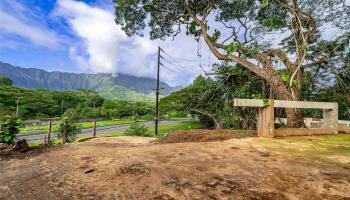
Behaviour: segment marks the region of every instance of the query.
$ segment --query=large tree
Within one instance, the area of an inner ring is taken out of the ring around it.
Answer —
[[[339,49],[344,50],[344,47],[348,47],[348,35],[343,33],[349,28],[349,6],[345,0],[176,0],[172,1],[166,0],[113,0],[115,4],[116,23],[121,25],[127,35],[144,35],[144,29],[149,30],[151,39],[163,39],[170,36],[177,36],[184,28],[189,35],[193,35],[197,40],[203,39],[214,55],[220,60],[236,63],[248,69],[267,82],[273,90],[276,97],[282,100],[300,100],[304,76],[303,73],[313,67],[339,65]],[[304,126],[303,117],[300,109],[286,109],[288,127],[299,127]],[[324,41],[324,30],[329,32],[333,30],[345,34],[334,41]]]
[[[264,98],[264,93],[263,88],[264,82],[255,76],[245,68],[237,66],[231,66],[224,62],[223,64],[214,66],[213,70],[225,74],[231,74],[228,76],[219,76],[214,79],[200,76],[195,79],[192,84],[165,97],[161,98],[160,103],[160,109],[162,112],[177,111],[182,111],[194,113],[198,113],[205,116],[206,119],[211,119],[217,129],[228,128],[233,128],[250,129],[255,128],[256,120],[254,109],[248,108],[241,108],[232,106],[234,98]]]

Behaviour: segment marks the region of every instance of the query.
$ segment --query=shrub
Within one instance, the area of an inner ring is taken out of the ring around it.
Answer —
[[[19,127],[21,124],[21,119],[15,116],[7,115],[9,116],[6,116],[1,124],[2,130],[0,130],[0,142],[2,143],[13,144],[15,143],[16,135],[17,134],[21,131],[19,131]]]
[[[143,118],[141,119],[149,121],[151,120],[154,120],[154,114],[147,114],[141,117]]]
[[[147,133],[149,129],[143,124],[139,123],[131,123],[129,127],[125,132],[129,135],[137,136],[150,137],[153,135],[149,133]]]
[[[77,139],[77,135],[81,132],[81,129],[78,124],[79,116],[79,114],[77,110],[75,109],[69,109],[63,114],[59,128],[59,131],[58,138],[63,138],[65,129],[66,129],[67,133],[67,142],[71,143],[75,141]]]

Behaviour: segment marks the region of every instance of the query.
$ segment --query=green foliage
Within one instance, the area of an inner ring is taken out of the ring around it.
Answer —
[[[1,77],[0,75],[0,86],[11,86],[13,83],[11,79],[7,77]]]
[[[188,26],[187,27],[187,34],[192,34],[190,35],[196,34],[197,30],[196,31],[197,27],[197,24],[194,22],[193,22]]]
[[[259,51],[260,50],[258,46],[256,45],[255,45],[250,48],[248,50],[245,55],[246,56],[250,58],[255,56]]]
[[[79,118],[80,118],[78,110],[74,109],[69,109],[63,114],[59,128],[59,131],[58,138],[63,138],[66,130],[67,136],[67,142],[71,143],[75,141],[77,139],[77,135],[81,132],[81,129],[78,124]]]
[[[280,74],[283,82],[288,83],[290,79],[290,75],[291,77],[289,70],[287,69],[279,69],[281,70],[276,70],[277,73]]]
[[[20,119],[16,117],[11,115],[7,115],[3,120],[3,121],[1,124],[0,137],[0,141],[1,143],[14,144],[16,137],[16,136],[19,132],[19,126],[21,125],[21,121]]]
[[[267,8],[269,5],[269,0],[263,0],[262,6],[263,8]]]
[[[303,43],[302,45],[302,49],[307,50],[309,49],[309,45],[307,43]]]
[[[284,18],[283,18],[279,16],[274,15],[272,16],[271,16],[267,18],[261,20],[260,23],[262,26],[270,28],[275,28],[273,29],[284,27],[288,24],[287,23]]]
[[[211,38],[211,39],[213,42],[217,42],[221,35],[221,32],[219,30],[215,29],[214,33]]]
[[[268,99],[263,99],[263,107],[265,108],[270,106],[269,101]]]
[[[176,111],[181,112],[188,112],[199,115],[202,123],[207,127],[214,126],[217,128],[253,128],[255,123],[255,110],[243,108],[233,108],[233,98],[261,98],[262,96],[261,86],[262,84],[261,80],[256,80],[255,76],[244,68],[239,66],[232,66],[224,62],[222,65],[216,65],[214,71],[220,74],[232,74],[231,76],[217,77],[214,79],[202,77],[197,77],[191,85],[181,90],[177,91],[166,97],[161,98],[160,104],[161,112],[164,113],[170,113]]]
[[[120,118],[146,115],[154,112],[154,107],[151,103],[143,102],[136,102],[117,100],[106,100],[99,95],[96,91],[87,90],[69,91],[50,91],[41,89],[35,90],[29,90],[13,86],[0,86],[0,114],[7,115],[16,111],[16,102],[20,97],[19,104],[19,114],[23,120],[33,118],[40,119],[44,119],[56,117],[60,117],[62,113],[69,109],[75,109],[79,107],[80,111],[80,118]]]
[[[148,134],[148,129],[144,124],[138,123],[132,123],[132,125],[131,123],[129,127],[126,131],[125,130],[126,134],[134,136],[150,137],[153,135],[149,133]]]
[[[244,47],[243,44],[235,42],[233,42],[229,44],[224,47],[224,51],[225,50],[227,54],[231,54],[235,52],[237,52]]]

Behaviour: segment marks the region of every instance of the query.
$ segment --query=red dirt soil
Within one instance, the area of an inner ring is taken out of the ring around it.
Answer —
[[[234,138],[239,138],[251,136],[253,136],[256,134],[253,132],[244,132],[228,130],[210,130],[202,129],[204,130],[196,129],[195,130],[187,131],[176,131],[165,136],[157,140],[156,142],[161,143],[174,143],[195,142],[205,142],[222,141]]]
[[[127,200],[139,199],[144,200],[199,199],[291,199],[329,200],[338,199],[350,199],[350,171],[334,164],[317,162],[302,158],[294,158],[275,150],[266,149],[256,143],[260,138],[232,139],[224,141],[193,143],[195,142],[162,144],[151,142],[149,138],[129,137],[98,138],[75,144],[67,145],[25,158],[15,158],[0,161],[0,199],[89,199],[120,199]],[[204,138],[211,138],[215,131],[200,137],[202,142]]]

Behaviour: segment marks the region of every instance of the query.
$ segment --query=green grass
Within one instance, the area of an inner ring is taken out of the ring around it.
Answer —
[[[159,134],[158,137],[161,137],[166,135],[171,132],[173,132],[179,130],[186,130],[197,129],[202,127],[201,123],[197,121],[194,121],[190,122],[182,122],[177,124],[165,125],[160,125],[158,130]],[[149,128],[148,134],[149,133],[154,134],[154,126],[153,128]]]
[[[29,145],[29,148],[35,148],[39,146],[44,144],[44,142],[34,142],[36,143],[31,143],[27,144]],[[62,144],[63,140],[62,142],[62,139],[53,139],[52,141],[51,139],[52,145]]]
[[[164,136],[169,133],[172,132],[179,130],[189,130],[201,128],[202,126],[199,121],[195,121],[191,122],[182,122],[177,124],[165,125],[160,125],[158,130],[159,132],[158,138]],[[100,134],[97,136],[110,137],[124,136],[128,135],[124,132],[115,132],[117,133],[104,134]],[[154,136],[154,127],[150,128],[149,127],[147,133]]]
[[[342,157],[350,160],[350,134],[337,134],[339,135],[316,136],[294,137],[282,138],[256,141],[260,144],[267,148],[271,148],[280,151],[285,152],[289,155],[297,157],[303,157],[319,161],[331,161],[336,157]]]
[[[101,127],[115,125],[134,122],[130,119],[116,119],[114,120],[107,120],[97,121],[97,127]],[[24,128],[20,128],[20,134],[29,134],[35,132],[47,132],[48,130],[48,126],[46,125],[42,126],[33,126]],[[88,128],[92,128],[93,126],[93,122],[83,122],[79,123],[79,125],[82,129]],[[59,124],[53,124],[52,126],[52,130],[53,132],[57,132],[59,128]]]
[[[160,125],[159,128],[159,133],[158,137],[164,136],[165,135],[171,132],[179,130],[189,130],[201,128],[202,126],[199,121],[195,121],[191,122],[182,122],[177,124],[167,125]],[[98,134],[99,137],[113,137],[126,136],[128,135],[124,132],[114,132],[116,133],[104,134]],[[37,142],[35,143],[31,143],[28,145],[32,148],[34,148],[45,143],[41,142]],[[53,144],[62,144],[62,139],[56,139],[51,141],[53,141]],[[91,138],[93,137],[88,137],[84,136],[86,137],[80,137],[76,140],[79,141],[85,140]],[[154,132],[154,128],[149,128],[148,133],[152,134],[152,136]]]

